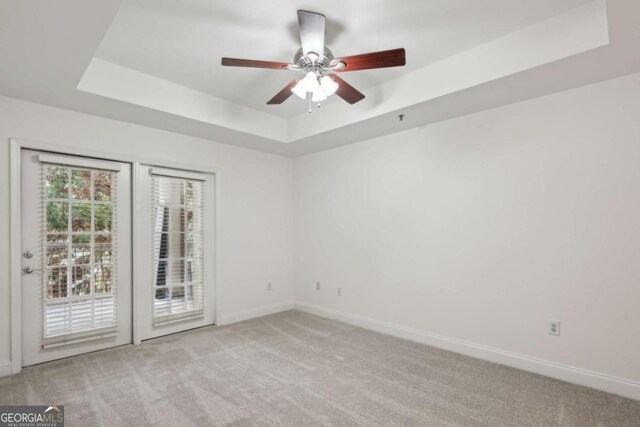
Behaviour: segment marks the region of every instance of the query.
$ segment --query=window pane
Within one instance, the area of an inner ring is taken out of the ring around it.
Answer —
[[[193,237],[186,235],[186,239],[185,256],[188,257],[194,257],[195,255],[195,248],[194,241]]]
[[[96,232],[106,232],[111,231],[112,227],[112,206],[109,204],[99,205],[95,205],[94,209],[95,223],[94,227]]]
[[[74,169],[71,172],[72,196],[73,199],[84,200],[90,200],[91,196],[91,171]]]
[[[47,204],[47,232],[65,232],[68,230],[69,210],[69,204],[65,202],[56,202],[49,201]]]
[[[73,295],[89,295],[91,292],[91,277],[90,266],[85,265],[81,266],[72,266],[72,281],[71,286]]]
[[[184,283],[185,279],[185,271],[184,262],[181,258],[180,260],[175,260],[171,262],[171,275],[170,280],[171,284],[180,284]]]
[[[197,283],[201,283],[204,279],[203,275],[204,277],[203,261],[202,257],[195,258],[188,261],[189,267],[190,282]]]
[[[164,232],[165,233],[169,231],[169,207],[159,206],[154,208],[153,225],[153,232],[158,233]]]
[[[194,186],[193,182],[187,182],[185,192],[186,190],[185,200],[185,204],[189,207],[193,207],[194,203]]]
[[[167,285],[168,273],[168,261],[164,260],[161,260],[157,262],[156,261],[154,271],[156,275],[155,280],[155,286],[162,287]]]
[[[170,208],[170,222],[169,229],[173,232],[185,232],[185,208]]]
[[[103,233],[96,234],[94,237],[94,242],[102,244],[103,243],[112,243],[112,237],[111,233],[107,233],[103,232]]]
[[[154,235],[154,255],[156,259],[165,259],[169,257],[169,233],[162,233]]]
[[[171,296],[169,288],[158,288],[155,292],[155,304],[154,315],[164,315],[171,314]]]
[[[67,168],[53,167],[45,167],[45,193],[47,198],[57,198],[68,199],[68,187],[69,177]]]
[[[50,244],[59,244],[68,243],[69,236],[66,234],[48,234],[47,237],[47,243]]]
[[[83,244],[87,244],[91,243],[91,234],[85,233],[86,234],[81,234],[73,235],[72,238],[72,244],[75,245]]]
[[[47,266],[57,266],[64,265],[68,264],[68,246],[65,242],[64,244],[51,244],[47,245]]]
[[[96,244],[94,248],[94,263],[99,264],[108,264],[112,263],[112,244]]]
[[[193,210],[189,210],[187,211],[186,212],[186,231],[193,231],[194,229],[194,212]]]
[[[71,257],[73,264],[91,264],[91,248],[90,244],[84,243],[73,243],[71,250]]]
[[[103,265],[98,265],[94,268],[95,286],[95,293],[108,293],[112,292],[112,274],[113,270],[111,265],[105,264]]]
[[[170,199],[169,203],[173,206],[183,205],[185,200],[185,184],[184,180],[178,179],[171,179],[171,188]]]
[[[91,231],[91,205],[88,203],[73,203],[72,206],[72,231],[75,232],[87,231]]]
[[[171,298],[172,310],[177,311],[185,310],[187,308],[185,302],[185,291],[184,287],[175,287],[171,289]]]
[[[67,295],[67,271],[68,271],[66,267],[61,267],[57,268],[47,269],[47,297],[52,299],[61,298],[65,298]]]
[[[91,329],[93,325],[93,300],[89,298],[85,299],[84,298],[71,301],[69,325],[71,329],[80,330],[84,330]]]
[[[94,303],[94,322],[98,324],[112,324],[116,322],[115,315],[114,307],[115,301],[115,297],[108,294],[103,297],[97,298]]]
[[[67,324],[71,316],[70,309],[70,305],[64,300],[51,299],[47,301],[47,316],[46,335],[55,335],[64,334],[67,329]]]
[[[94,199],[97,201],[112,201],[112,187],[113,173],[104,171],[94,171]]]
[[[193,299],[193,303],[197,306],[203,303],[203,290],[202,286],[196,286],[192,285],[190,286],[189,286],[191,298]]]
[[[172,233],[169,237],[169,242],[168,247],[169,253],[172,258],[180,257],[184,257],[185,251],[185,233]]]

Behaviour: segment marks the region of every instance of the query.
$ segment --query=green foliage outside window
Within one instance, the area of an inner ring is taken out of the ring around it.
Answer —
[[[47,229],[47,265],[59,267],[49,270],[48,293],[50,298],[65,297],[69,295],[87,295],[91,293],[91,279],[93,274],[95,293],[111,292],[112,278],[112,256],[111,235],[113,223],[112,188],[112,173],[105,171],[93,171],[60,167],[45,166],[45,194],[48,199],[46,203]],[[67,283],[70,278],[71,288],[67,293]],[[93,234],[92,231],[92,205],[93,207]]]

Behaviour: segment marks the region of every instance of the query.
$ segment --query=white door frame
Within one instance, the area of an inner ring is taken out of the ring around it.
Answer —
[[[137,257],[143,244],[139,235],[140,225],[138,174],[141,164],[203,172],[214,175],[214,253],[213,262],[214,324],[220,324],[220,297],[217,287],[219,273],[217,264],[219,217],[219,196],[221,177],[219,171],[208,166],[182,164],[150,159],[145,157],[113,152],[106,152],[83,148],[22,139],[10,138],[10,277],[10,349],[12,374],[18,374],[22,369],[22,298],[21,283],[22,279],[21,228],[21,149],[29,149],[62,154],[96,158],[132,164],[132,170],[132,247],[133,317],[132,321],[134,345],[140,344],[139,323],[136,306],[142,302],[135,280],[139,275]]]

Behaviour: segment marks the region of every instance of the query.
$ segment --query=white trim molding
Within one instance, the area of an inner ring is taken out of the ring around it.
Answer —
[[[0,378],[5,377],[12,375],[12,362],[11,360],[7,360],[5,361],[1,361],[0,364]]]
[[[22,278],[21,237],[21,156],[22,145],[17,141],[11,138],[10,143],[10,263],[10,325],[11,373],[16,374],[20,372],[22,368],[22,296],[21,282]]]
[[[253,308],[220,315],[220,322],[217,326],[222,326],[243,321],[278,313],[294,309],[294,303],[291,301],[287,302]]]
[[[137,253],[144,243],[141,238],[140,234],[141,226],[141,215],[140,210],[141,202],[139,177],[141,164],[138,162],[133,162],[131,175],[132,193],[132,258],[135,258]],[[144,279],[142,272],[141,263],[134,261],[132,267],[132,282],[133,286],[132,295],[132,343],[137,346],[142,342],[140,329],[142,321],[139,310],[134,309],[144,303],[144,295],[142,286],[136,286],[136,283],[143,283]]]
[[[640,383],[565,365],[534,358],[443,336],[395,324],[302,302],[294,302],[294,309],[314,315],[339,321],[385,334],[417,342],[472,357],[485,360],[579,385],[596,389],[640,401]]]

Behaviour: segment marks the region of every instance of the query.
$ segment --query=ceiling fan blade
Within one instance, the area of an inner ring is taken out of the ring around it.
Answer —
[[[354,104],[360,101],[365,98],[365,95],[360,92],[341,78],[335,74],[331,76],[339,86],[336,92],[336,96],[337,95],[349,103]]]
[[[279,92],[271,99],[266,104],[271,105],[281,104],[290,97],[294,93],[290,90],[297,84],[298,80],[296,78],[288,84]]]
[[[332,71],[339,72],[344,72],[391,67],[402,66],[406,64],[405,52],[404,48],[389,50],[344,57],[335,59],[331,61],[331,65],[341,62],[345,64],[345,68],[336,68]]]
[[[325,26],[325,16],[321,14],[301,10],[297,10],[300,36],[303,53],[305,56],[312,52],[318,55],[319,59],[324,58]]]
[[[258,60],[253,60],[230,58],[222,58],[221,65],[225,66],[246,67],[256,68],[277,69],[283,69],[291,64],[283,62],[262,61]]]

